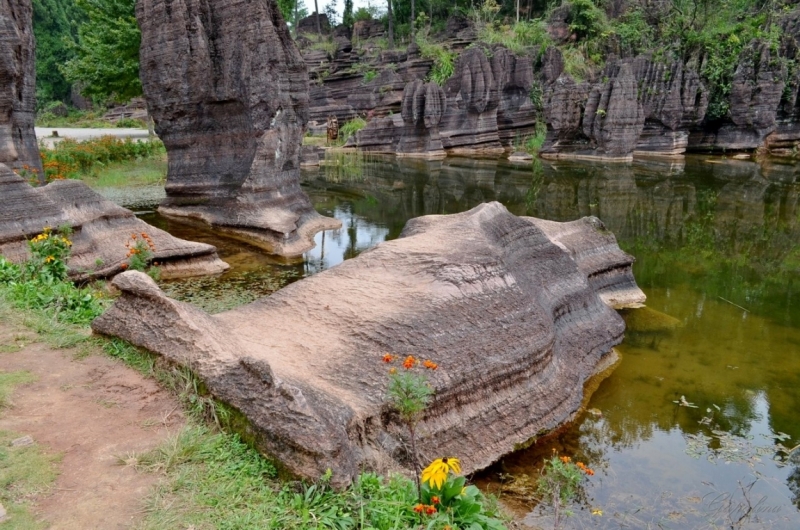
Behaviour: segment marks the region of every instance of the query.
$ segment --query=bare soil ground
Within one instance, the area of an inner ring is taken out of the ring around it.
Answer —
[[[91,355],[81,359],[75,357],[76,350],[58,350],[36,341],[36,334],[14,324],[0,321],[0,372],[28,371],[37,378],[34,382],[17,387],[11,398],[11,407],[0,411],[0,429],[30,436],[48,452],[60,454],[59,475],[53,488],[34,500],[34,512],[52,529],[120,529],[133,527],[142,517],[145,498],[158,479],[158,475],[139,473],[123,463],[130,455],[152,449],[181,428],[185,421],[177,399],[157,384],[119,362],[101,354]]]

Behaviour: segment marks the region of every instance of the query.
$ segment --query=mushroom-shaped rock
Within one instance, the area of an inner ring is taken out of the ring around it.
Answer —
[[[335,485],[347,485],[363,467],[408,466],[407,432],[385,404],[388,366],[381,360],[386,352],[431,358],[440,368],[427,374],[436,394],[418,427],[420,456],[425,460],[445,454],[460,457],[466,473],[485,467],[539,433],[558,427],[580,408],[585,380],[614,360],[613,347],[621,341],[625,326],[620,316],[602,300],[604,293],[625,292],[644,300],[631,275],[631,257],[621,252],[610,235],[596,219],[539,225],[539,221],[510,214],[500,203],[486,203],[462,214],[425,216],[409,221],[399,239],[383,243],[331,269],[292,284],[270,296],[234,310],[211,316],[189,305],[169,299],[144,275],[132,272],[118,276],[114,283],[123,293],[111,308],[92,324],[96,332],[119,336],[194,370],[214,396],[239,410],[250,421],[248,428],[257,446],[298,476],[314,479],[331,468]]]
[[[167,215],[196,217],[283,256],[298,256],[312,247],[315,232],[341,226],[341,222],[318,215],[299,184],[301,141],[308,117],[309,92],[306,66],[274,1],[243,2],[188,0],[177,3],[169,0],[140,0],[135,8],[142,35],[140,55],[142,85],[157,131],[168,152],[167,198],[160,210]]]

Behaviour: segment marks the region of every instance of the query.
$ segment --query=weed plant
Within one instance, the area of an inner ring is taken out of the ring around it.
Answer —
[[[424,33],[419,33],[416,37],[416,42],[420,49],[420,53],[422,57],[433,60],[433,64],[428,76],[429,80],[441,86],[452,76],[455,70],[455,62],[457,54],[447,49],[442,44],[431,42]]]
[[[339,141],[342,145],[346,142],[348,138],[364,128],[367,124],[366,120],[360,117],[356,117],[342,125],[339,129]]]

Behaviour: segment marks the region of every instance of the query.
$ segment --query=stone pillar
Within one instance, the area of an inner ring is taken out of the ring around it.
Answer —
[[[45,181],[34,128],[35,112],[35,41],[32,28],[32,8],[30,0],[0,0],[0,162],[18,170],[25,166],[38,173],[41,182]]]
[[[169,163],[166,188],[167,198],[160,208],[162,214],[198,218],[219,229],[246,238],[276,254],[294,257],[313,247],[313,236],[317,231],[341,227],[341,222],[318,215],[299,183],[299,152],[308,117],[308,79],[306,67],[274,0],[187,0],[180,2],[161,0],[139,0],[135,9],[142,33],[140,71],[144,93],[158,134],[167,148]]]

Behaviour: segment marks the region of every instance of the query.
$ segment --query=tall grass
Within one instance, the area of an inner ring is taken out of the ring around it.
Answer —
[[[428,75],[428,79],[441,86],[452,76],[455,70],[455,61],[457,54],[445,48],[442,44],[433,42],[429,40],[423,34],[419,34],[416,38],[416,42],[420,48],[420,53],[424,58],[433,60],[433,65]]]

